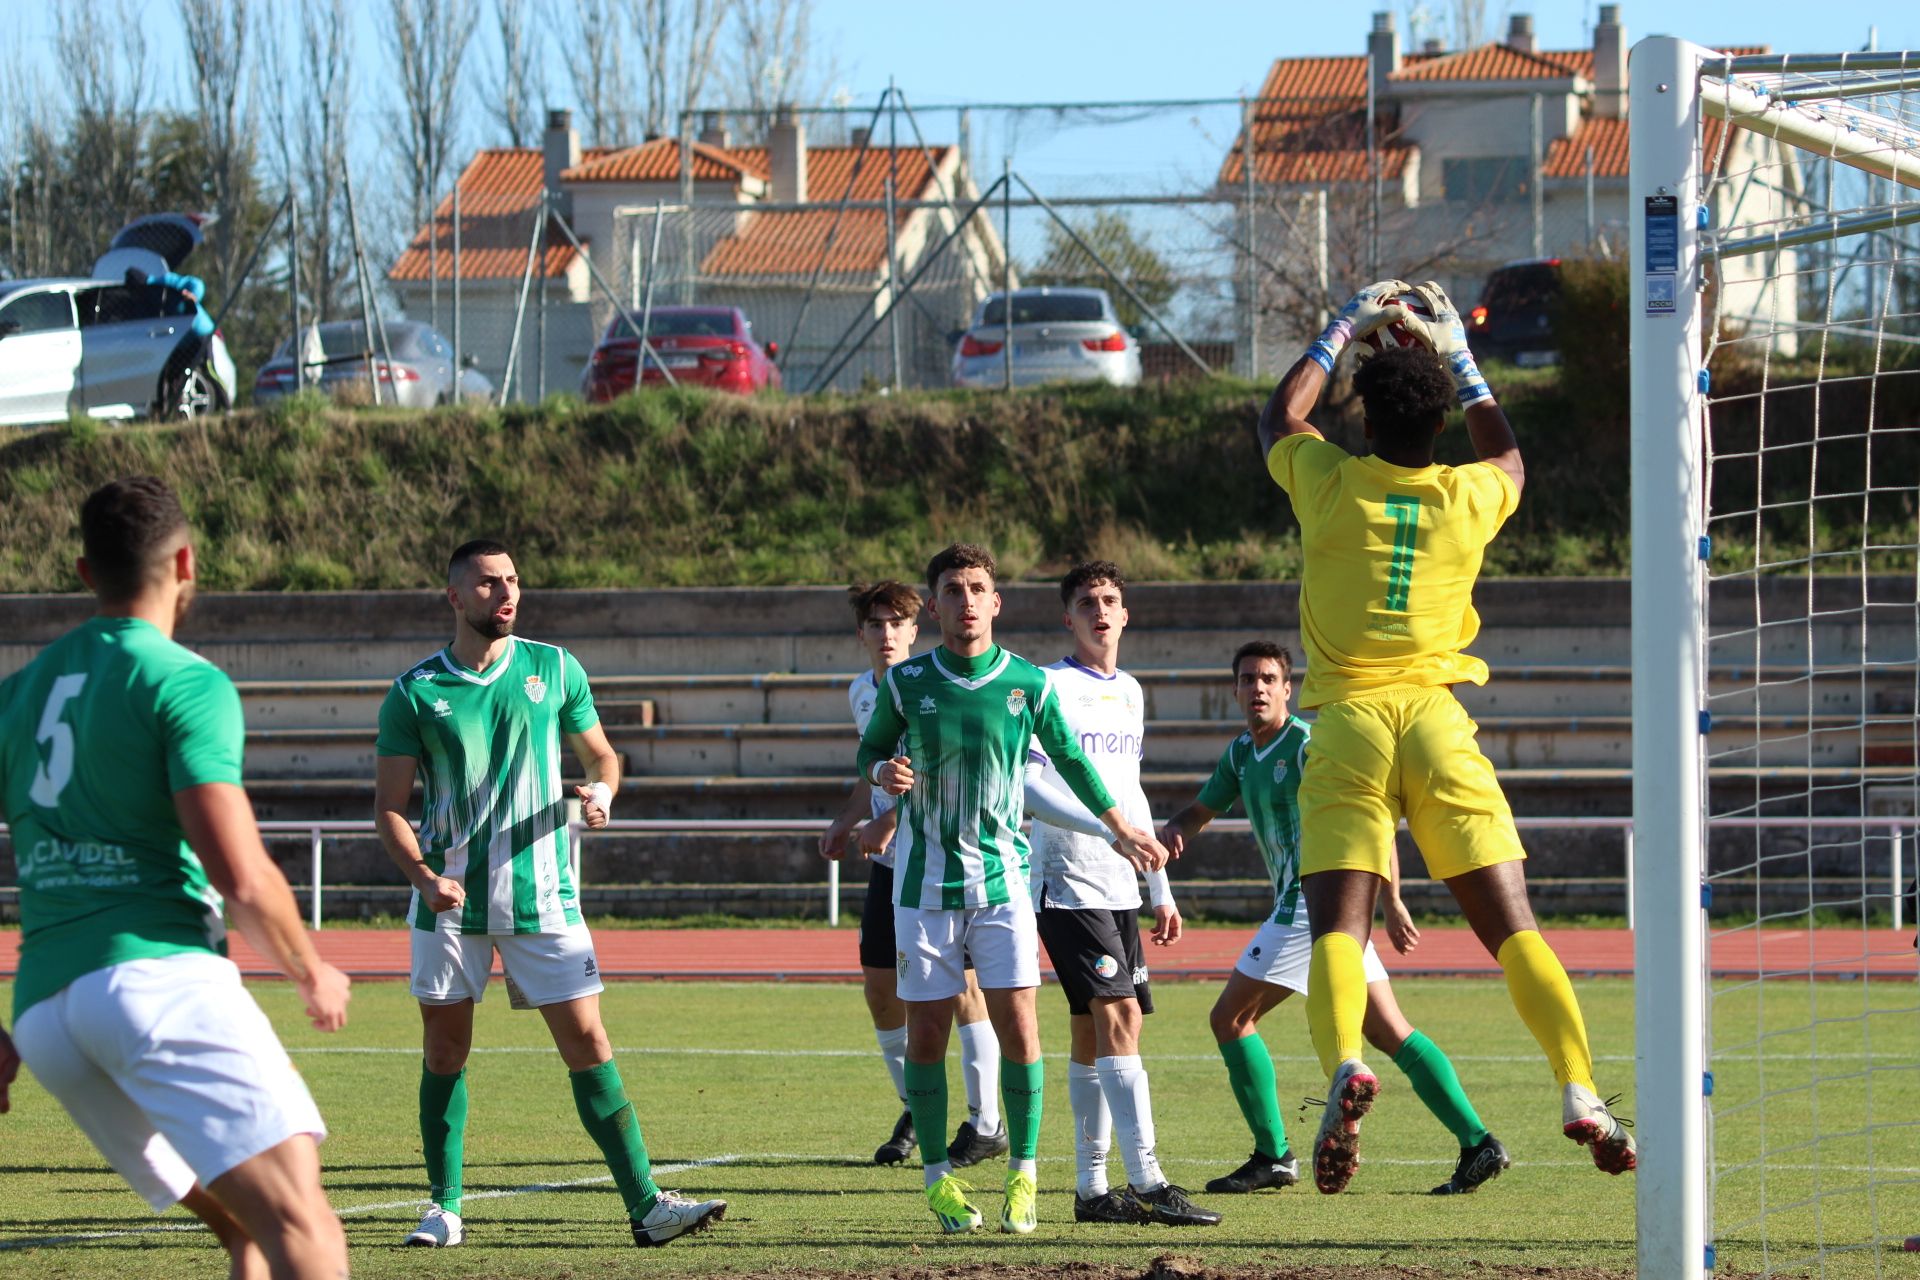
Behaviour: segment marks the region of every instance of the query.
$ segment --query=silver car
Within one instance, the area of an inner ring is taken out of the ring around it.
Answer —
[[[0,424],[32,424],[63,420],[73,413],[104,419],[192,417],[232,407],[237,374],[221,334],[194,335],[200,307],[191,296],[165,283],[129,284],[129,268],[155,279],[178,271],[201,241],[200,221],[190,215],[158,214],[140,218],[118,233],[89,277],[0,281]]]
[[[426,409],[455,400],[456,364],[451,343],[437,330],[421,322],[389,321],[382,326],[377,320],[370,336],[362,320],[326,322],[303,330],[298,339],[301,361],[306,367],[306,382],[342,402],[372,404],[377,396],[379,404]],[[267,405],[296,390],[295,342],[284,340],[257,374],[252,394],[256,405]],[[468,401],[490,402],[494,389],[489,379],[474,368],[471,355],[458,362],[458,398]]]
[[[1137,386],[1141,380],[1139,344],[1120,324],[1109,295],[1104,289],[1039,287],[1013,290],[1011,324],[1009,331],[1006,292],[989,295],[980,305],[969,328],[960,335],[952,361],[953,385],[969,388],[990,388],[1006,386],[1009,335],[1012,341],[1011,362],[1013,385],[1024,386],[1057,381],[1101,381],[1120,386]]]

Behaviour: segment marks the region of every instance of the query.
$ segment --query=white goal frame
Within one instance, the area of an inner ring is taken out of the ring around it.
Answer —
[[[1704,434],[1707,396],[1702,349],[1704,258],[1701,132],[1710,115],[1910,188],[1920,186],[1920,156],[1904,136],[1896,142],[1740,86],[1739,74],[1896,72],[1902,85],[1920,87],[1920,61],[1913,53],[1731,57],[1679,39],[1653,36],[1633,48],[1629,92],[1630,151],[1631,535],[1634,917],[1638,1178],[1636,1193],[1638,1275],[1649,1280],[1712,1274],[1713,1265],[1706,1008],[1709,976],[1705,918],[1707,592]],[[1722,258],[1920,221],[1920,204],[1718,246]]]

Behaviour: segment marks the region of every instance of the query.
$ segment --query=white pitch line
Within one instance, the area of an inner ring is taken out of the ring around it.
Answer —
[[[194,1232],[207,1230],[203,1223],[159,1223],[145,1227],[0,1241],[0,1251],[34,1248],[63,1244],[173,1232]],[[539,1183],[504,1189],[464,1193],[463,1201],[488,1200],[612,1182],[611,1174],[557,1182]],[[652,1171],[655,1175],[668,1176],[692,1170],[734,1163],[746,1157],[739,1154],[728,1154],[700,1160],[656,1166]],[[336,1215],[342,1217],[402,1208],[419,1208],[431,1202],[426,1198],[351,1206],[335,1209]]]

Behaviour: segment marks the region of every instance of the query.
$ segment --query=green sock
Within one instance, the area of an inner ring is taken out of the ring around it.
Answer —
[[[1464,1091],[1453,1066],[1443,1051],[1422,1032],[1416,1030],[1393,1057],[1394,1064],[1406,1074],[1416,1094],[1440,1122],[1453,1133],[1463,1149],[1479,1143],[1488,1133]]]
[[[931,1165],[947,1161],[948,1086],[945,1063],[921,1064],[908,1058],[905,1063],[905,1082],[906,1098],[921,1149],[923,1165]]]
[[[424,1156],[430,1182],[430,1197],[437,1206],[456,1215],[460,1212],[463,1193],[463,1154],[464,1132],[468,1109],[468,1094],[463,1070],[450,1075],[431,1072],[423,1061],[419,1092],[419,1117]]]
[[[1044,1081],[1043,1063],[1039,1060],[1029,1064],[1016,1063],[1002,1057],[1001,1089],[1008,1133],[1010,1160],[1032,1160],[1036,1156],[1041,1122]]]
[[[1284,1158],[1289,1150],[1277,1097],[1277,1087],[1271,1059],[1260,1035],[1254,1034],[1217,1046],[1226,1065],[1233,1094],[1254,1138],[1256,1153],[1273,1160]]]
[[[578,1114],[585,1129],[601,1149],[623,1199],[629,1218],[642,1219],[653,1207],[659,1191],[650,1175],[650,1159],[633,1108],[626,1094],[616,1063],[610,1060],[588,1069],[569,1073]]]

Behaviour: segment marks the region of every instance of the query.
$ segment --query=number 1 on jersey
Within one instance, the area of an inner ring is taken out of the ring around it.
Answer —
[[[1416,545],[1420,502],[1417,497],[1396,495],[1385,498],[1385,506],[1395,525],[1394,542],[1389,568],[1388,586],[1385,609],[1395,612],[1405,612],[1408,606]]]

